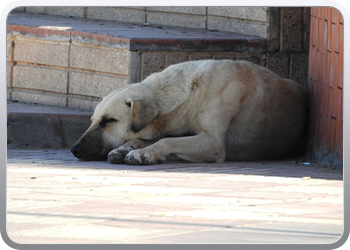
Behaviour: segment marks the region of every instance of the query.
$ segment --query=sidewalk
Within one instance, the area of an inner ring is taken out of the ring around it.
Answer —
[[[149,166],[112,165],[107,162],[85,162],[76,160],[67,149],[54,150],[38,149],[9,149],[7,153],[7,233],[14,242],[21,243],[321,243],[329,244],[335,242],[341,237],[343,230],[343,184],[341,171],[313,165],[303,165],[289,161],[241,162],[230,162],[222,164],[205,164],[171,163]]]

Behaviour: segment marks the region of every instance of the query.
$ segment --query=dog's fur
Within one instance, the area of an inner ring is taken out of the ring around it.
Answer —
[[[215,60],[187,62],[170,66],[162,72],[152,74],[140,83],[132,84],[116,90],[103,98],[97,106],[91,119],[92,124],[72,148],[73,153],[78,159],[87,160],[108,159],[111,163],[150,164],[162,162],[171,154],[192,162],[222,162],[226,161],[275,159],[291,155],[300,145],[305,127],[306,115],[306,89],[295,82],[280,77],[263,67],[245,61]]]

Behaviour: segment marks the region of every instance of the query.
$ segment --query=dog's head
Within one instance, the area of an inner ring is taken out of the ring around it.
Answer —
[[[138,138],[142,139],[142,130],[155,119],[159,116],[160,110],[154,99],[152,91],[147,87],[140,84],[133,84],[113,92],[101,100],[96,107],[91,119],[91,125],[87,130],[73,146],[70,151],[79,159],[84,160],[106,160],[109,152],[114,149],[120,146],[125,142],[132,139]]]

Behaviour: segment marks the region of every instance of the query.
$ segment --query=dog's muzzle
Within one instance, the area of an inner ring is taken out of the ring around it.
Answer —
[[[83,150],[81,146],[77,144],[77,145],[72,146],[71,151],[75,157],[80,158],[81,158],[82,154],[83,154]]]

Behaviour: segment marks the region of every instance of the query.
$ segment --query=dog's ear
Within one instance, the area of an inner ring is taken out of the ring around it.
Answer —
[[[143,97],[130,97],[125,99],[125,103],[131,108],[131,116],[130,120],[131,130],[135,133],[139,132],[140,131],[145,127],[152,121],[159,116],[160,112],[160,110],[157,105],[151,98]]]

